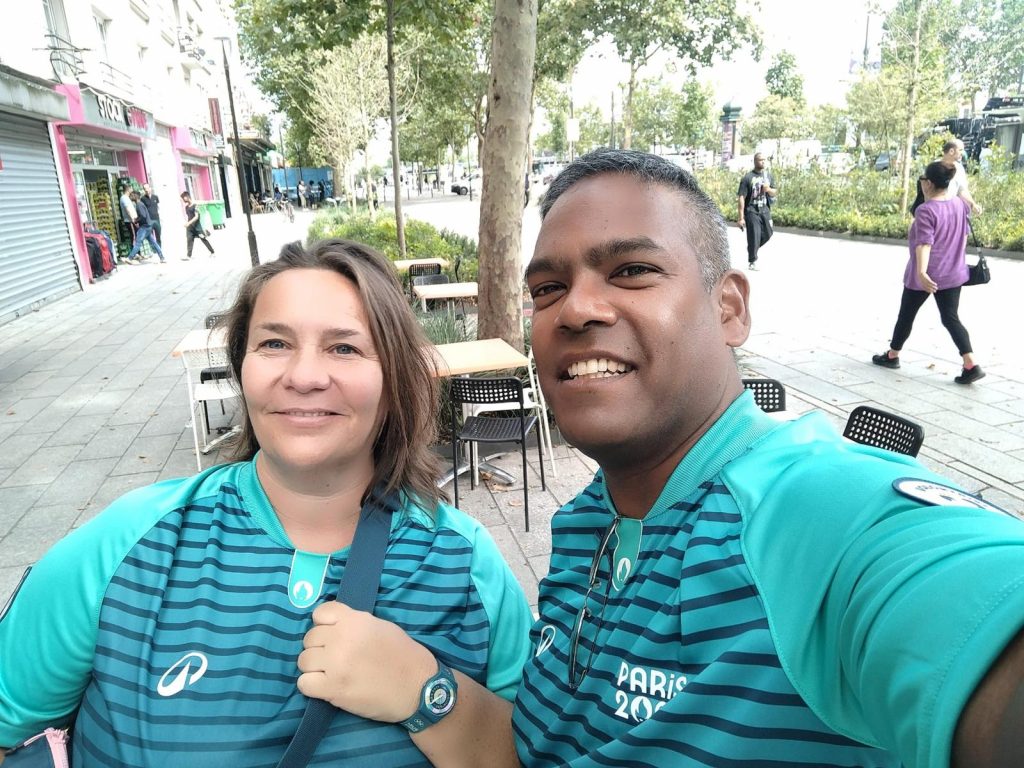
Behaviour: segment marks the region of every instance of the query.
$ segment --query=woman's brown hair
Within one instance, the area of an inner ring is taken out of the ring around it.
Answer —
[[[310,244],[306,249],[298,241],[284,246],[277,260],[253,268],[243,280],[233,305],[216,324],[226,329],[229,360],[234,377],[240,388],[242,364],[246,353],[249,327],[255,303],[264,286],[274,277],[292,269],[318,269],[332,271],[351,281],[360,295],[382,370],[385,417],[373,446],[374,474],[370,487],[384,487],[386,494],[401,488],[431,512],[443,495],[436,485],[440,460],[430,449],[437,431],[438,389],[434,365],[428,353],[429,344],[406,299],[392,265],[385,257],[361,243],[331,238]],[[250,460],[260,448],[246,408],[242,408],[242,429],[232,453],[235,460]]]

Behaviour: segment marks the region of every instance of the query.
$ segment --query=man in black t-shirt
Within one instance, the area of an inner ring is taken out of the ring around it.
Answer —
[[[769,241],[773,233],[770,206],[777,194],[772,177],[765,169],[765,161],[761,152],[754,155],[754,169],[743,176],[738,189],[738,225],[741,230],[746,230],[748,251],[748,269],[757,270],[758,249]]]
[[[160,198],[152,193],[152,188],[148,182],[143,185],[143,194],[141,200],[147,208],[157,242],[162,246],[161,231],[161,225],[159,211]]]
[[[195,239],[200,239],[209,251],[212,257],[215,252],[213,247],[209,241],[200,221],[200,218],[197,207],[192,201],[188,192],[183,192],[180,197],[185,207],[187,246],[187,253],[183,260],[191,260],[192,254]]]

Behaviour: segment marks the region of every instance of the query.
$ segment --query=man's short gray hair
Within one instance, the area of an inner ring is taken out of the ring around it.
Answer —
[[[679,192],[692,206],[693,216],[686,221],[686,232],[692,239],[692,246],[697,256],[704,287],[710,292],[730,266],[729,248],[724,219],[718,207],[702,189],[690,173],[659,156],[633,150],[601,148],[580,157],[570,164],[555,178],[542,200],[540,205],[542,219],[546,217],[558,198],[584,179],[607,173],[626,175],[648,184],[659,184]]]

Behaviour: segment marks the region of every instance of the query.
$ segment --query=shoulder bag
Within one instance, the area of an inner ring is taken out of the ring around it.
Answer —
[[[990,280],[990,271],[984,253],[980,247],[969,218],[968,219],[969,227],[974,245],[979,249],[978,263],[968,266],[969,275],[967,281],[963,284],[966,286],[987,284]]]
[[[349,556],[336,599],[358,610],[372,612],[375,604],[389,536],[392,516],[399,508],[400,500],[397,492],[383,498],[375,488],[361,510]],[[64,728],[50,728],[26,740],[6,753],[3,762],[4,768],[66,768],[70,767],[71,726]],[[310,699],[295,734],[276,768],[305,768],[329,726],[337,709],[331,703],[318,699]]]

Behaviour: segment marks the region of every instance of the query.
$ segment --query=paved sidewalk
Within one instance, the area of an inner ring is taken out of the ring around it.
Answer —
[[[68,530],[87,521],[123,492],[155,481],[196,472],[182,366],[169,353],[186,332],[201,325],[206,314],[225,305],[249,262],[243,218],[235,217],[227,230],[213,233],[218,256],[211,260],[201,248],[191,263],[173,260],[183,244],[169,237],[169,264],[123,267],[100,284],[0,327],[0,605],[4,603],[24,569]],[[976,338],[976,351],[989,377],[972,387],[955,386],[956,356],[931,304],[923,308],[899,372],[872,367],[869,355],[883,350],[897,310],[905,251],[891,246],[823,240],[779,233],[763,251],[762,270],[751,274],[754,333],[739,358],[743,370],[783,380],[792,411],[824,410],[840,425],[855,406],[865,402],[907,415],[925,426],[924,462],[1020,516],[1024,514],[1024,365],[1020,360],[1019,329],[1003,320],[1024,287],[1024,262],[994,261],[992,285],[966,290],[962,315]],[[535,449],[530,448],[531,532],[524,532],[521,486],[465,489],[463,508],[486,523],[533,601],[550,553],[549,522],[552,513],[588,482],[594,465],[573,450],[557,446],[558,478],[550,478],[546,494],[540,491]],[[291,226],[275,213],[253,217],[263,260],[270,259],[284,241],[302,238],[310,218],[302,213]],[[739,232],[729,232],[736,264],[744,260]],[[518,455],[502,459],[518,477]],[[210,412],[214,424],[224,423],[216,405]]]

